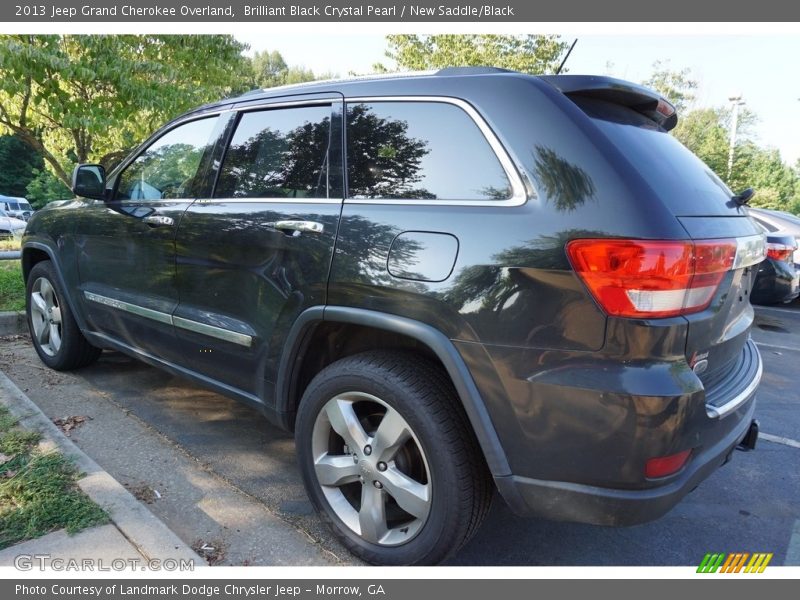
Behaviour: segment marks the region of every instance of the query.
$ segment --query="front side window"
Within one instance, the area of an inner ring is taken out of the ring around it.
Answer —
[[[189,198],[195,197],[194,183],[199,179],[198,172],[204,155],[209,149],[212,133],[218,117],[210,117],[190,122],[172,129],[153,143],[132,162],[120,175],[116,196],[117,200],[151,200]]]
[[[511,197],[511,185],[503,168],[484,135],[470,116],[457,106],[444,102],[387,101],[351,104],[347,108],[347,148],[348,194],[350,198],[363,199],[491,200],[504,200]]]
[[[331,105],[314,106],[270,109],[242,114],[224,158],[214,196],[218,198],[328,198],[329,159],[331,146]]]

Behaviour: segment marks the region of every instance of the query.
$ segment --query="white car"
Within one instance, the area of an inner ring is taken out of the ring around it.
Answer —
[[[24,220],[15,218],[9,215],[4,209],[0,208],[0,240],[17,238],[21,238],[27,224]]]
[[[33,208],[32,207],[25,198],[15,197],[0,195],[0,209],[4,210],[8,215],[8,216],[26,221],[29,219],[33,212]]]

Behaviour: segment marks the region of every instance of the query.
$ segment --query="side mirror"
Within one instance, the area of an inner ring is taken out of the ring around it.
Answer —
[[[105,171],[104,167],[98,164],[80,164],[74,168],[72,179],[72,192],[78,196],[93,199],[97,199],[101,200],[105,199],[106,181]]]

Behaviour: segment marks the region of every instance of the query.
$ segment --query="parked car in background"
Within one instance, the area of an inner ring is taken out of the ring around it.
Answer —
[[[798,249],[793,252],[793,262],[796,269],[800,269],[800,217],[786,212],[754,207],[748,207],[748,214],[768,232],[776,232],[781,231],[792,235],[795,239]]]
[[[88,365],[109,347],[248,403],[295,436],[300,469],[310,500],[344,545],[367,562],[425,565],[443,560],[468,542],[486,516],[495,488],[517,514],[616,526],[658,519],[730,458],[735,448],[754,449],[758,430],[754,415],[763,362],[750,334],[754,316],[749,297],[766,238],[723,182],[668,132],[678,123],[675,108],[655,91],[608,77],[527,75],[498,69],[458,68],[422,74],[323,82],[257,91],[196,109],[164,126],[109,174],[99,165],[80,165],[73,174],[74,202],[36,211],[23,238],[22,262],[27,288],[27,316],[35,350],[45,365],[63,371]]]
[[[768,231],[764,228],[767,234],[767,258],[759,264],[755,282],[751,295],[751,302],[758,304],[768,304],[789,303],[800,295],[800,290],[798,286],[798,276],[800,272],[795,264],[795,257],[798,251],[798,244],[796,238],[791,233],[783,231]]]
[[[4,209],[0,208],[0,240],[6,240],[21,237],[26,227],[26,222],[20,219],[10,216]]]
[[[0,195],[0,208],[4,210],[12,217],[27,221],[34,212],[31,206],[25,198],[15,197]]]

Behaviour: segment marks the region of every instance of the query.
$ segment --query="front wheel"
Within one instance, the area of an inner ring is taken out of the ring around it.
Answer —
[[[400,352],[369,352],[340,360],[320,372],[306,389],[298,412],[296,434],[300,466],[307,492],[320,515],[350,551],[372,564],[436,564],[458,550],[473,535],[488,510],[493,490],[479,448],[450,382],[444,373],[426,360]]]
[[[99,356],[101,351],[89,344],[80,330],[65,300],[65,294],[60,285],[51,261],[43,261],[35,264],[28,275],[26,293],[26,310],[29,329],[35,349],[41,360],[49,367],[56,370],[70,370],[85,366],[95,361]]]

